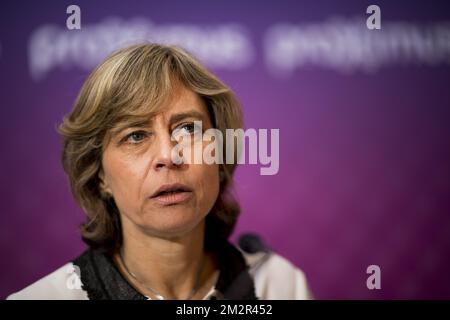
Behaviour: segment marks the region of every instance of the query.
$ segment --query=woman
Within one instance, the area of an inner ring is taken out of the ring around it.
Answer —
[[[116,51],[94,70],[83,86],[72,111],[64,120],[59,130],[64,140],[63,163],[75,199],[88,216],[81,228],[81,235],[90,248],[73,261],[19,292],[11,295],[10,299],[266,299],[301,299],[309,297],[304,274],[280,256],[263,250],[247,253],[230,244],[227,240],[237,220],[239,208],[227,191],[236,164],[192,163],[182,151],[179,155],[184,161],[174,161],[173,146],[182,142],[176,135],[193,143],[207,129],[215,128],[224,133],[226,129],[235,129],[243,127],[240,106],[230,89],[185,51],[177,47],[152,44],[143,44]],[[200,148],[206,148],[208,142],[200,141]]]

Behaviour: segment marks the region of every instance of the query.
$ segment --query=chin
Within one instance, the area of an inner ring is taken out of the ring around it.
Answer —
[[[166,208],[166,210],[161,210],[156,216],[153,212],[151,219],[146,219],[145,224],[148,230],[152,230],[152,232],[158,236],[165,237],[172,237],[181,236],[193,230],[201,223],[204,218],[200,216],[194,212],[185,208],[178,208],[171,210],[170,208]]]

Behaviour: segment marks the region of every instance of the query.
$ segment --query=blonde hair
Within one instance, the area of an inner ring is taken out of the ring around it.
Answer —
[[[240,105],[232,91],[185,50],[178,47],[155,44],[140,44],[119,50],[112,54],[93,71],[83,85],[71,112],[64,119],[58,130],[63,138],[63,147],[62,160],[64,169],[68,176],[74,198],[87,215],[87,220],[81,226],[81,234],[84,241],[92,247],[111,250],[121,245],[122,238],[119,212],[113,198],[105,194],[100,187],[99,173],[101,169],[102,153],[111,132],[119,123],[129,125],[137,120],[150,117],[162,107],[165,101],[170,98],[177,84],[182,84],[200,96],[206,104],[213,126],[221,131],[225,137],[225,130],[242,128],[243,123]],[[219,195],[213,208],[206,218],[205,246],[211,248],[220,244],[228,238],[232,231],[239,215],[239,207],[228,190],[236,164],[220,164],[222,174]],[[226,157],[226,147],[222,152]]]

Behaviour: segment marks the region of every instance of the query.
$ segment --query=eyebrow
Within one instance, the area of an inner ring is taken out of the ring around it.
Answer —
[[[148,126],[149,124],[149,120],[147,119],[137,119],[133,120],[123,120],[114,126],[111,130],[112,135],[115,136],[119,134],[125,130],[129,128],[144,128]]]
[[[129,119],[121,121],[112,128],[111,132],[114,137],[123,131],[129,128],[144,128],[150,126],[153,120],[138,118],[133,120]],[[199,111],[193,110],[189,110],[189,111],[178,113],[171,115],[169,120],[169,124],[172,125],[185,119],[190,118],[197,118],[201,120],[201,121],[205,121],[205,115]]]
[[[178,113],[175,114],[171,116],[169,122],[171,125],[175,123],[179,122],[187,118],[197,118],[201,120],[201,121],[205,121],[205,115],[202,113],[198,111],[194,110],[189,110],[189,111]]]

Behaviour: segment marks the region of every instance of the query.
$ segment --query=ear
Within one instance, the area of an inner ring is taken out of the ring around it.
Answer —
[[[101,195],[107,198],[110,197],[112,197],[112,192],[107,182],[106,183],[104,172],[102,168],[98,174],[98,175],[100,182],[99,186]]]

